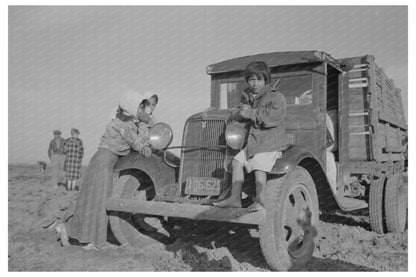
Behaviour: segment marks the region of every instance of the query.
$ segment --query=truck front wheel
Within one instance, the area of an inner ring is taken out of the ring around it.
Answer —
[[[307,170],[298,166],[295,170],[282,177],[274,179],[268,181],[266,192],[266,221],[260,227],[260,243],[263,254],[267,262],[272,269],[282,271],[293,270],[297,270],[303,267],[311,258],[315,246],[314,239],[317,234],[316,225],[319,219],[319,210],[317,193],[315,187],[314,182]]]
[[[159,218],[155,217],[147,216],[140,214],[135,214],[126,212],[110,211],[109,219],[111,228],[114,235],[120,244],[136,247],[142,247],[151,244],[163,244],[162,241],[167,237],[157,232],[157,230],[162,227]],[[118,179],[114,186],[112,197],[127,199],[134,199],[138,201],[151,201],[154,196],[154,191],[153,186],[146,186],[139,181],[135,176],[129,175],[124,175]]]

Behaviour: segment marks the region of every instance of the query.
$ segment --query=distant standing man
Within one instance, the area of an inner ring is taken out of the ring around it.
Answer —
[[[65,169],[66,173],[67,185],[67,190],[71,191],[77,188],[77,182],[80,177],[80,169],[84,153],[84,149],[82,141],[79,137],[80,133],[78,129],[72,128],[71,131],[71,137],[67,140],[64,148],[66,155]]]
[[[65,140],[60,136],[62,131],[58,130],[53,131],[54,138],[50,142],[48,151],[48,155],[50,159],[52,164],[53,174],[53,182],[58,185],[65,185],[66,181],[65,177],[64,168],[65,159],[66,157],[64,152]]]

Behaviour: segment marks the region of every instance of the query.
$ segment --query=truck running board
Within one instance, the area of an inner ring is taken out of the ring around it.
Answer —
[[[152,201],[144,202],[140,202],[136,200],[132,200],[116,198],[111,198],[106,201],[106,210],[146,214],[185,218],[199,220],[209,220],[258,225],[264,223],[266,216],[265,211],[249,212],[244,208],[220,208],[213,206],[176,203],[158,202]]]

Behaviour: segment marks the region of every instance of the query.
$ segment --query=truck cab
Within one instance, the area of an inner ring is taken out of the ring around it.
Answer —
[[[348,211],[368,209],[372,228],[379,233],[403,231],[406,225],[407,191],[403,184],[404,156],[405,151],[402,142],[407,133],[400,92],[377,64],[372,56],[336,59],[324,52],[314,51],[298,51],[260,54],[232,59],[209,65],[206,69],[211,78],[210,107],[189,117],[184,124],[182,145],[167,147],[155,151],[148,159],[134,152],[118,161],[113,195],[107,202],[112,230],[120,243],[138,246],[154,241],[146,232],[160,229],[168,217],[179,217],[200,220],[210,220],[259,225],[260,243],[266,260],[272,269],[279,270],[297,269],[306,263],[312,255],[314,247],[313,241],[320,212],[339,210]],[[229,197],[231,185],[231,161],[244,144],[245,135],[249,126],[236,124],[234,116],[241,102],[241,93],[247,86],[242,73],[246,66],[252,61],[263,61],[270,67],[273,86],[286,97],[287,112],[284,122],[290,145],[276,162],[267,177],[267,202],[265,211],[247,212],[245,208],[252,203],[255,192],[253,174],[246,174],[242,200],[243,208],[217,208],[212,204]],[[155,138],[169,137],[169,128],[161,124],[151,132]],[[168,151],[173,148],[181,148],[180,158]]]

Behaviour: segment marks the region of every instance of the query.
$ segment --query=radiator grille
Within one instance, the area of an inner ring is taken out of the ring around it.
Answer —
[[[186,148],[182,150],[181,184],[184,185],[187,177],[213,177],[218,178],[224,181],[225,177],[224,162],[226,155],[226,148],[220,148],[216,146],[226,146],[225,133],[226,124],[224,120],[199,120],[197,121],[191,121],[187,123],[184,144],[186,146],[199,146],[195,148]]]

